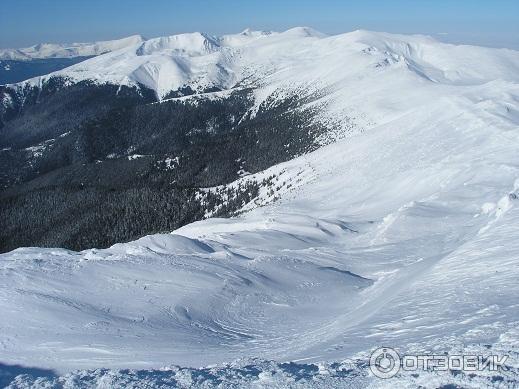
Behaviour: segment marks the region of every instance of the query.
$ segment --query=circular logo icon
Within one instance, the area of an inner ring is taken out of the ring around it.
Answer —
[[[399,355],[394,349],[387,347],[382,347],[377,349],[371,354],[370,361],[370,370],[376,377],[384,379],[390,378],[396,375],[400,369],[401,365],[401,360]]]

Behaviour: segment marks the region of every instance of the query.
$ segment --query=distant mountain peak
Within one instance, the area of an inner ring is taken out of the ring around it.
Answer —
[[[53,58],[71,58],[85,56],[95,56],[144,42],[145,38],[140,35],[133,35],[123,38],[114,40],[82,43],[40,43],[27,48],[11,49],[0,49],[0,59],[9,60],[27,60]]]
[[[294,35],[302,37],[311,37],[322,38],[327,36],[327,35],[312,28],[310,27],[302,26],[300,27],[295,27],[287,30],[282,34],[290,35]]]
[[[249,28],[247,28],[243,30],[239,35],[248,36],[268,35],[272,34],[274,32],[270,31],[260,30],[256,30]]]

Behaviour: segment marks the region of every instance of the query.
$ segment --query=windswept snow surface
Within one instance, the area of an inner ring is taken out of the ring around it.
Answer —
[[[116,40],[87,43],[56,44],[52,43],[42,43],[27,48],[11,49],[0,49],[0,59],[7,60],[26,60],[52,58],[70,58],[84,56],[94,56],[102,54],[140,43],[144,41],[143,37],[139,35],[136,35]]]
[[[404,354],[475,353],[509,355],[510,376],[498,378],[505,387],[518,381],[519,273],[519,52],[442,44],[426,37],[393,35],[360,31],[329,38],[298,28],[288,32],[211,40],[198,35],[153,42],[111,53],[74,66],[78,74],[90,64],[107,65],[106,78],[126,63],[128,74],[143,66],[138,51],[151,55],[158,46],[173,59],[182,50],[196,51],[200,70],[227,54],[219,48],[227,40],[227,47],[239,47],[244,62],[261,59],[258,99],[303,85],[302,93],[321,92],[323,116],[339,122],[347,114],[363,122],[363,130],[258,175],[282,174],[296,184],[280,200],[231,219],[210,219],[188,225],[170,234],[149,236],[105,249],[76,252],[60,249],[22,248],[0,256],[0,362],[55,369],[60,373],[97,367],[151,369],[173,364],[195,368],[244,358],[311,363],[338,361],[334,368],[322,368],[322,376],[317,377],[318,364],[299,368],[304,379],[300,382],[280,365],[253,361],[256,373],[243,378],[237,366],[231,379],[223,367],[207,376],[249,386],[414,386],[434,387],[449,383],[475,387],[495,384],[491,374],[403,373],[384,383],[367,374],[365,362],[351,369],[340,367],[344,360],[364,362],[373,348],[390,345]],[[77,374],[107,383],[106,372],[92,371]]]

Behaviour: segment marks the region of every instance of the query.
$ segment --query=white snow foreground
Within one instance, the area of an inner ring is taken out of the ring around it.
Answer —
[[[35,59],[60,58],[70,58],[84,56],[94,56],[117,50],[129,46],[141,43],[146,39],[139,35],[136,35],[116,40],[85,43],[58,44],[52,43],[41,43],[27,48],[11,49],[0,49],[0,59],[7,60],[18,60],[25,61]]]
[[[425,38],[361,32],[332,37],[309,36],[304,47],[289,43],[273,58],[275,44],[255,48],[257,54],[275,62],[281,57],[287,66],[261,79],[264,91],[281,90],[304,78],[307,92],[313,84],[326,85],[324,116],[340,118],[346,111],[363,120],[365,130],[257,175],[282,174],[295,185],[281,193],[281,200],[231,219],[210,219],[188,225],[170,234],[149,236],[106,249],[75,252],[62,249],[22,248],[0,256],[0,361],[10,369],[15,365],[54,369],[63,376],[37,379],[18,375],[12,387],[56,385],[94,387],[186,386],[259,387],[310,387],[320,385],[330,387],[438,387],[449,384],[471,387],[491,386],[514,387],[519,379],[519,70],[519,53],[515,51],[446,45]],[[380,380],[369,374],[366,362],[372,349],[382,346],[394,347],[402,354],[507,355],[508,372],[401,372],[391,380]],[[258,40],[284,41],[283,33],[252,38]],[[125,50],[86,61],[99,61],[127,55]],[[74,369],[129,368],[138,370],[85,370],[66,375]],[[173,365],[193,367],[151,370]],[[195,50],[214,50],[204,44]]]

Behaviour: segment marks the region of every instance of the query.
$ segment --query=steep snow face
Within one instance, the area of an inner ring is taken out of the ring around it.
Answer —
[[[212,53],[218,49],[219,45],[215,39],[204,34],[198,33],[183,34],[166,37],[163,37],[151,39],[142,43],[135,53],[139,56],[152,55],[158,53],[162,55],[173,55],[178,54],[188,56],[198,56]]]
[[[321,120],[335,120],[340,127],[347,117],[363,123],[365,130],[246,179],[277,175],[286,185],[276,193],[282,199],[269,205],[245,204],[246,213],[234,219],[212,219],[190,224],[170,234],[154,235],[101,250],[92,249],[77,253],[61,249],[22,248],[0,256],[0,343],[4,362],[61,369],[104,367],[159,367],[173,363],[198,366],[248,357],[315,362],[367,357],[375,346],[393,346],[403,353],[497,353],[510,356],[511,376],[519,381],[517,353],[519,253],[519,207],[519,52],[440,44],[426,37],[408,37],[360,31],[328,38],[287,33],[254,36],[235,51],[220,43],[221,48],[211,53],[187,57],[186,64],[219,63],[225,58],[236,80],[249,75],[259,102],[296,92],[321,110]],[[137,46],[88,61],[113,69],[136,58]],[[466,386],[470,376],[459,375],[459,386]],[[424,375],[412,378],[416,384],[424,384]],[[179,59],[184,53],[169,54],[163,57]],[[436,382],[450,383],[454,378],[449,376]]]
[[[116,40],[87,43],[58,44],[46,43],[38,44],[27,48],[15,49],[0,49],[0,59],[11,60],[25,60],[51,58],[69,58],[83,56],[94,56],[117,50],[122,48],[140,43],[144,41],[143,37],[139,35],[132,36]]]

